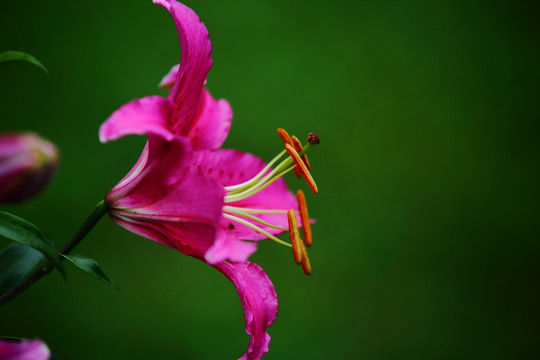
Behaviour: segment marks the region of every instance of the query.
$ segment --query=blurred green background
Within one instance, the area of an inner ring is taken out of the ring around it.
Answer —
[[[539,342],[538,308],[539,240],[539,48],[538,3],[521,1],[450,1],[445,3],[398,1],[194,1],[185,2],[199,14],[211,33],[214,63],[206,85],[216,97],[229,99],[236,114],[226,146],[252,152],[268,160],[282,147],[274,129],[281,126],[302,137],[312,130],[320,134],[321,144],[310,156],[320,195],[307,194],[311,215],[317,219],[310,255],[314,272],[309,278],[294,264],[289,250],[265,241],[251,259],[262,265],[275,284],[281,306],[277,319],[269,331],[272,341],[266,359],[532,359]],[[0,207],[34,223],[61,244],[75,231],[98,201],[122,178],[138,158],[145,138],[132,137],[108,144],[99,144],[97,130],[112,111],[134,98],[164,93],[155,86],[179,57],[179,42],[169,13],[149,1],[48,1],[0,2],[0,50],[22,50],[36,56],[49,69],[49,76],[27,62],[0,65],[0,130],[34,130],[58,144],[62,152],[62,165],[52,183],[40,196],[22,205]],[[127,232],[105,217],[75,251],[95,258],[121,291],[112,290],[66,263],[69,280],[66,284],[56,271],[0,309],[0,335],[43,338],[62,359],[236,359],[248,345],[241,305],[233,286],[220,274],[205,264]],[[308,187],[292,176],[286,180],[292,189]]]

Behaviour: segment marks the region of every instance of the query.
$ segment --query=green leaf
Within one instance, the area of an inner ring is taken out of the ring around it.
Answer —
[[[6,62],[17,61],[26,61],[31,63],[42,69],[45,73],[49,73],[45,67],[41,62],[31,55],[23,52],[17,51],[5,51],[0,54],[0,63]]]
[[[38,251],[30,247],[20,244],[11,244],[0,253],[0,295],[5,293],[17,285],[29,275],[38,263],[44,260],[44,256]]]
[[[9,213],[4,212],[0,212],[0,235],[8,239],[33,248],[43,253],[48,260],[59,270],[66,280],[66,274],[58,254],[55,249],[40,230],[32,224],[23,219]]]
[[[117,286],[107,277],[101,269],[98,264],[94,259],[78,254],[72,254],[68,255],[61,255],[70,261],[75,265],[82,270],[86,272],[95,278],[112,287],[118,290]]]

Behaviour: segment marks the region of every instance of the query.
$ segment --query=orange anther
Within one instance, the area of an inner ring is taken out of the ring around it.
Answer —
[[[288,144],[294,147],[294,144],[290,136],[287,132],[287,131],[282,128],[278,128],[277,131],[277,132],[283,141],[286,146]],[[301,174],[299,169],[295,168],[293,169],[295,176],[297,176],[299,178]]]
[[[285,147],[287,151],[296,164],[296,167],[300,169],[300,171],[306,180],[309,186],[314,193],[318,193],[318,188],[309,171],[301,159],[296,151],[291,145],[285,143]]]
[[[300,141],[297,137],[293,135],[291,139],[295,149],[299,154],[301,152],[303,147]],[[308,160],[307,155],[302,155],[302,159],[308,170],[311,168]]]
[[[277,132],[282,139],[284,143],[285,144],[289,144],[293,145],[292,140],[290,136],[287,132],[287,131],[282,128],[279,128],[278,127]]]
[[[311,231],[307,206],[304,194],[302,190],[297,190],[297,196],[302,227],[305,242],[308,247],[312,245],[312,235]]]
[[[301,243],[302,251],[302,262],[301,262],[303,270],[306,275],[310,275],[312,270],[311,265],[307,252],[307,250],[303,243]]]
[[[302,262],[303,255],[302,248],[303,243],[300,237],[298,230],[298,225],[295,212],[292,208],[287,211],[289,226],[289,235],[291,239],[292,248],[295,261],[298,265]]]
[[[300,141],[297,137],[293,135],[291,138],[292,142],[292,144],[297,152],[300,153],[302,150],[302,145]]]

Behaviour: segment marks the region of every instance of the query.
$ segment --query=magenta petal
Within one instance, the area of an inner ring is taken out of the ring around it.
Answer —
[[[159,136],[153,135],[149,135],[147,144],[138,161],[133,168],[120,183],[115,186],[107,195],[105,199],[107,204],[114,208],[130,208],[143,207],[153,203],[164,197],[168,192],[168,187],[182,178],[188,169],[192,159],[193,154],[186,138],[176,137],[171,141],[167,141]]]
[[[208,35],[208,31],[195,12],[184,5],[174,0],[154,0],[154,3],[164,7],[170,13],[174,20],[180,38],[181,56],[181,61],[176,80],[170,93],[169,98],[174,105],[172,120],[174,129],[180,135],[186,136],[191,128],[196,114],[204,83],[207,75],[212,65],[212,59],[210,55],[212,48]]]
[[[180,64],[175,64],[167,74],[163,77],[158,86],[164,89],[166,89],[170,90],[173,86],[179,71]]]
[[[175,248],[174,244],[167,236],[159,227],[158,224],[153,224],[148,221],[133,219],[131,217],[122,215],[122,212],[116,211],[111,211],[109,214],[112,220],[116,222],[117,224],[131,232],[169,247]]]
[[[191,166],[192,153],[187,139],[179,137],[168,142],[155,135],[149,135],[147,148],[132,171],[106,196],[106,203],[115,210],[132,212],[134,217],[172,217],[177,221],[213,224],[217,224],[221,216],[221,210],[223,205],[224,189],[212,178],[204,175],[199,167]]]
[[[252,154],[230,149],[221,149],[210,151],[198,151],[194,153],[194,162],[200,166],[203,172],[212,177],[223,186],[234,185],[249,180],[265,167],[264,161]],[[245,208],[266,209],[279,209],[283,210],[298,209],[296,197],[288,190],[285,181],[281,178],[259,193],[241,201],[227,203],[227,205]],[[239,239],[252,240],[259,240],[267,237],[245,226],[235,223],[233,228],[230,227],[231,222],[223,218],[221,222],[221,227],[228,235]],[[258,217],[277,226],[288,228],[288,221],[285,214],[257,214]],[[261,228],[275,235],[283,232],[282,231],[258,224]]]
[[[195,117],[187,136],[190,138],[193,149],[198,150],[217,149],[222,145],[228,135],[231,124],[233,114],[232,109],[228,101],[224,99],[215,100],[206,88],[203,88]],[[170,89],[173,85],[179,70],[179,63],[171,68],[169,72],[160,82],[159,86],[166,89]]]
[[[129,207],[132,212],[137,212],[143,215],[165,215],[174,217],[185,222],[193,222],[213,224],[217,224],[221,216],[224,194],[224,189],[212,179],[203,175],[199,168],[193,167],[189,167],[181,178],[167,186],[166,183],[161,185],[163,189],[155,189],[153,184],[158,184],[150,179],[143,190],[134,194],[129,200],[131,203]],[[133,200],[140,202],[140,206],[136,206]]]
[[[212,224],[192,222],[163,220],[165,217],[157,218],[145,216],[136,217],[126,212],[115,211],[110,213],[111,218],[119,225],[134,233],[164,245],[180,251],[184,254],[201,258],[213,244],[216,234],[216,227]]]
[[[129,174],[109,192],[105,200],[110,209],[110,215],[117,223],[131,231],[188,254],[202,255],[214,242],[223,204],[224,188],[213,179],[203,174],[200,168],[192,165],[193,152],[191,150],[188,139],[183,137],[175,137],[170,143],[155,135],[149,135],[147,144],[138,162]]]
[[[156,134],[169,141],[173,138],[173,134],[169,128],[169,122],[172,112],[172,105],[168,99],[158,96],[149,96],[143,98],[134,100],[124,105],[114,112],[101,126],[99,130],[100,141],[103,142],[114,140],[127,135],[136,134],[140,135],[147,134]]]
[[[48,360],[50,356],[50,352],[46,344],[41,339],[29,340],[24,340],[20,342],[13,341],[0,340],[0,360]]]
[[[213,246],[208,249],[205,254],[205,260],[210,264],[215,264],[221,261],[227,260],[234,261],[243,261],[248,259],[250,255],[256,251],[257,246],[255,243],[243,241],[231,236],[227,232],[220,230],[217,235]]]
[[[222,262],[213,266],[220,271],[232,281],[238,292],[245,313],[246,331],[250,336],[250,342],[247,351],[239,360],[259,360],[268,350],[268,346],[270,341],[270,337],[266,331],[272,324],[277,316],[278,306],[277,296],[273,285],[268,276],[260,266],[252,262],[244,261],[234,263],[226,262]]]
[[[215,100],[207,90],[203,89],[195,120],[189,132],[188,137],[190,138],[193,149],[198,150],[217,149],[223,144],[229,132],[233,115],[231,107],[228,101],[223,99]]]

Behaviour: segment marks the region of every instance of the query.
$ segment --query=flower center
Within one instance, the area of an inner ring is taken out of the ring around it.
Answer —
[[[223,217],[246,226],[262,234],[266,237],[278,243],[292,248],[295,262],[301,264],[306,275],[311,274],[311,266],[305,246],[311,246],[312,240],[309,217],[304,194],[301,189],[297,191],[298,211],[291,209],[254,209],[228,205],[227,204],[246,199],[260,192],[290,171],[294,171],[297,177],[303,176],[313,193],[318,193],[318,188],[309,171],[310,167],[306,154],[313,146],[319,143],[319,138],[315,133],[310,133],[306,144],[302,145],[298,138],[289,135],[285,130],[281,128],[277,130],[286,148],[270,161],[267,166],[251,179],[243,183],[224,187],[227,192],[223,209]],[[288,228],[277,226],[262,219],[256,214],[281,214],[288,221]],[[280,231],[289,231],[291,243],[285,242],[270,233],[271,229],[276,229]],[[300,237],[298,218],[300,218],[304,240]],[[279,162],[285,155],[289,156]],[[263,227],[270,228],[266,231]]]

